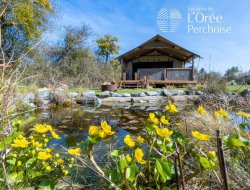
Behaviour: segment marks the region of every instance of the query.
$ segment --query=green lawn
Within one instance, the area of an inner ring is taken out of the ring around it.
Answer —
[[[227,91],[232,92],[240,92],[245,89],[250,89],[250,85],[231,85],[233,86],[229,86],[227,87]]]

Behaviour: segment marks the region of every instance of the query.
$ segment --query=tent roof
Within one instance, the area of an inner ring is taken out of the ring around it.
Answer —
[[[122,59],[126,62],[128,62],[148,54],[155,52],[159,53],[163,55],[166,55],[175,59],[182,61],[189,61],[193,58],[202,57],[170,41],[163,37],[158,34],[152,38],[135,48],[123,54],[115,59],[122,60]]]

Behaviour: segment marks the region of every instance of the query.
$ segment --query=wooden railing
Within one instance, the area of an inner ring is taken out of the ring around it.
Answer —
[[[193,80],[193,69],[191,68],[169,68],[164,70],[167,70],[164,73],[167,75],[163,77],[165,78],[163,79],[168,80],[184,80],[182,81],[186,80],[188,81]]]
[[[134,79],[132,79],[132,75],[130,73],[129,76],[125,73],[123,73],[122,78],[122,80],[143,80],[145,75],[149,77],[149,80],[164,80],[183,81],[192,81],[193,79],[193,69],[191,68],[162,68],[156,69],[158,68],[153,68],[151,69],[137,69],[139,70],[138,74],[136,71],[134,74]]]

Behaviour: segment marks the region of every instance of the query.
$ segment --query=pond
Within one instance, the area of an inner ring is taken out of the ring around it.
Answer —
[[[165,103],[160,105],[150,106],[138,106],[134,107],[128,106],[102,106],[98,107],[86,106],[81,106],[69,108],[58,108],[43,110],[36,110],[35,114],[39,117],[38,123],[45,123],[50,124],[54,127],[61,138],[60,140],[53,139],[49,144],[50,147],[59,151],[59,152],[63,152],[61,145],[65,147],[65,148],[74,147],[79,143],[87,138],[89,126],[94,125],[100,126],[101,121],[104,120],[108,122],[116,133],[114,137],[99,144],[95,150],[94,154],[99,165],[106,166],[107,160],[108,159],[107,152],[111,152],[116,146],[121,146],[124,138],[128,133],[137,134],[143,129],[143,123],[148,116],[149,112],[162,111],[165,109]],[[91,188],[100,189],[106,189],[99,185],[105,183],[89,168],[84,166],[82,167],[73,168],[71,173],[74,181],[80,183],[87,184],[91,184]],[[231,112],[230,115],[234,122],[238,123],[242,122],[242,118],[235,115],[235,112]],[[181,107],[180,109],[185,109],[185,107]]]

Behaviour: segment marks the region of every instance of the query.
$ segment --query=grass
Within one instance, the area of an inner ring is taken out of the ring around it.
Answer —
[[[148,88],[150,89],[137,88],[131,89],[133,88],[129,88],[125,89],[118,90],[115,92],[121,94],[126,93],[138,93],[150,91],[154,91],[163,90],[163,88]],[[30,86],[22,85],[18,85],[17,88],[17,92],[20,94],[25,94],[29,92],[36,92],[38,88],[36,85],[28,85]],[[101,93],[101,90],[99,89],[92,89],[81,87],[74,87],[67,90],[69,92],[74,92],[81,93],[89,91],[93,91],[97,94]],[[227,86],[227,91],[230,92],[240,92],[245,89],[250,89],[250,85],[234,85],[230,86]],[[185,90],[188,88],[173,88],[173,90]],[[201,86],[200,84],[199,86]]]
[[[245,89],[250,89],[250,85],[233,85],[231,86],[227,86],[227,91],[232,92],[240,92],[244,90]]]

